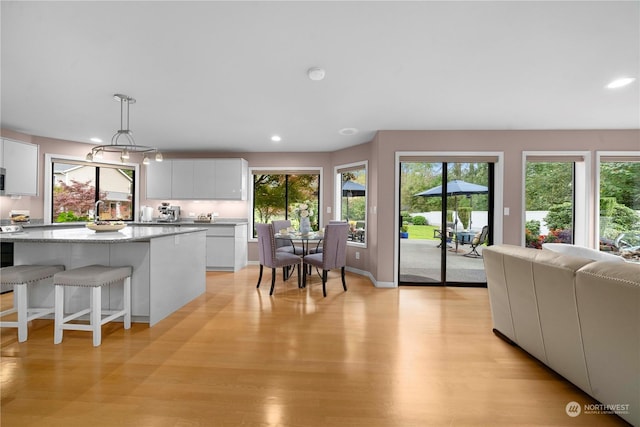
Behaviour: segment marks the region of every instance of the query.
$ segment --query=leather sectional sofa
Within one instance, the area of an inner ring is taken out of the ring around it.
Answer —
[[[486,247],[483,251],[494,330],[500,336],[509,340],[587,393],[602,404],[598,408],[608,413],[614,413],[633,425],[640,426],[640,264],[631,263],[584,248],[574,248],[579,256],[566,254],[573,249],[565,246],[562,253],[547,249],[539,250],[508,245]]]

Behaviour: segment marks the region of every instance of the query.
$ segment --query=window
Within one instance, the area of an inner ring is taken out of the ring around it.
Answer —
[[[349,222],[350,228],[349,238],[350,242],[364,244],[366,243],[367,205],[367,162],[338,166],[336,169],[335,179],[336,185],[336,219]]]
[[[587,174],[589,153],[534,153],[524,153],[524,209],[525,215],[524,222],[524,238],[526,247],[541,248],[543,243],[547,242],[586,245],[589,239],[588,225]]]
[[[297,213],[301,204],[306,204],[308,208],[310,221],[312,230],[318,230],[320,222],[319,201],[321,173],[316,169],[310,171],[289,171],[267,170],[252,170],[253,186],[253,215],[252,219],[253,223],[269,223],[274,220],[290,220],[293,228],[299,229],[300,218]],[[257,233],[253,230],[254,239]]]
[[[632,261],[640,261],[640,155],[634,156],[630,153],[599,153],[599,162],[598,166],[599,204],[599,214],[598,241],[600,250],[616,253]]]
[[[52,222],[64,222],[87,221],[95,218],[95,205],[98,200],[104,202],[99,205],[99,217],[103,220],[120,220],[131,221],[135,219],[134,193],[135,187],[135,166],[105,164],[62,159],[51,159],[51,216]]]

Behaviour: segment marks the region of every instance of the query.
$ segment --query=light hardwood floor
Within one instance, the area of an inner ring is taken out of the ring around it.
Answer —
[[[121,323],[104,325],[102,346],[93,348],[89,332],[65,331],[63,344],[54,346],[52,320],[32,321],[28,342],[18,344],[16,329],[1,329],[1,423],[3,427],[56,426],[156,426],[341,426],[391,427],[428,426],[512,426],[516,425],[591,426],[627,425],[617,416],[583,414],[573,419],[564,412],[568,402],[593,403],[591,398],[525,354],[493,335],[486,288],[402,287],[398,289],[375,289],[366,278],[347,274],[348,293],[342,291],[338,272],[331,272],[327,298],[323,298],[319,278],[315,275],[307,289],[299,290],[294,279],[284,283],[279,272],[274,296],[268,296],[270,272],[266,270],[260,290],[255,289],[258,267],[251,266],[237,273],[207,273],[207,293],[152,328],[140,323],[125,332]],[[4,294],[0,301],[5,307],[11,294]]]

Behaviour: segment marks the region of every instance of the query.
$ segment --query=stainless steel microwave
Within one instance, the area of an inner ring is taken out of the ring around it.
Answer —
[[[0,168],[0,195],[5,195],[5,181],[6,169],[4,168]]]

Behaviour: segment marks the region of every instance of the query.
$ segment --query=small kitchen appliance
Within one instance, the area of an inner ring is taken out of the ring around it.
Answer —
[[[180,212],[180,206],[173,206],[168,203],[164,202],[158,207],[160,213],[158,219],[159,222],[175,222],[179,220]]]
[[[141,208],[140,217],[140,221],[143,222],[152,222],[153,218],[153,208],[150,206],[142,206]]]

